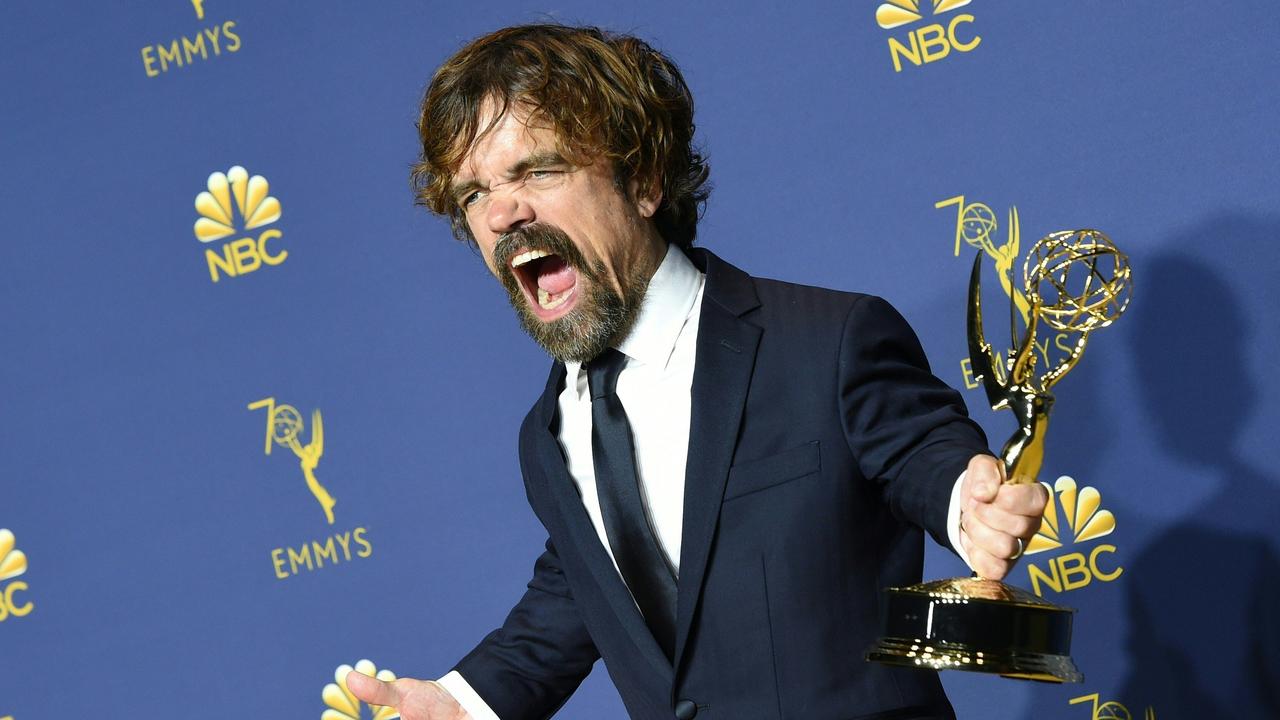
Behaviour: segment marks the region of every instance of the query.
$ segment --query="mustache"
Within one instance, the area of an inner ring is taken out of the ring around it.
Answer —
[[[511,272],[510,261],[517,253],[527,250],[540,250],[557,255],[566,263],[580,272],[588,271],[584,257],[562,229],[546,223],[534,223],[501,235],[495,245],[494,254],[494,262],[505,273]]]

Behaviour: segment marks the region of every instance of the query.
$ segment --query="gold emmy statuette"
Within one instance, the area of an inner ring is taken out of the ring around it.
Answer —
[[[1044,443],[1054,397],[1049,390],[1079,362],[1091,332],[1114,322],[1126,310],[1132,290],[1129,261],[1104,234],[1094,229],[1054,232],[1035,243],[1024,263],[1024,292],[1029,305],[1025,333],[1008,355],[1007,367],[1002,367],[984,335],[981,305],[981,254],[975,259],[968,292],[968,342],[974,375],[981,377],[992,409],[1011,409],[1018,421],[1018,428],[1001,450],[1008,484],[1035,483],[1044,458]],[[886,590],[884,634],[865,656],[872,661],[934,670],[955,669],[993,673],[1009,677],[1054,682],[1079,682],[1084,679],[1069,655],[1073,609],[1053,605],[1024,590],[996,581],[974,577],[948,579]],[[1068,354],[1052,367],[1037,372],[1036,333],[1041,324],[1076,337]]]
[[[330,525],[334,524],[333,507],[337,504],[329,492],[319,483],[314,472],[323,453],[324,444],[322,419],[319,409],[313,411],[311,430],[311,441],[304,446],[299,443],[298,436],[305,427],[300,413],[291,405],[280,405],[274,409],[272,418],[273,438],[276,443],[284,447],[289,447],[299,459],[307,486],[321,506]]]

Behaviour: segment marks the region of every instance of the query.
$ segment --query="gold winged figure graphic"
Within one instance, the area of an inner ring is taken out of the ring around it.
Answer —
[[[249,404],[248,409],[253,410],[263,408],[267,409],[267,430],[264,449],[265,454],[269,455],[273,444],[290,448],[299,459],[307,486],[321,506],[330,525],[335,521],[333,509],[337,502],[316,477],[314,472],[324,452],[324,438],[322,417],[319,409],[312,411],[311,440],[304,447],[297,438],[306,429],[302,417],[297,408],[287,404],[277,404],[272,396]]]
[[[311,440],[304,447],[299,443],[296,432],[287,435],[288,445],[298,457],[309,489],[323,508],[328,524],[334,524],[333,508],[337,502],[318,481],[314,472],[323,453],[324,446],[323,425],[320,410],[316,409],[312,413]]]

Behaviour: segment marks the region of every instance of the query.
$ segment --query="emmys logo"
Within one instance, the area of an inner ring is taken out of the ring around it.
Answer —
[[[235,32],[236,22],[228,20],[199,30],[190,37],[184,34],[167,42],[144,46],[140,51],[146,77],[157,77],[175,68],[190,67],[197,60],[204,61],[239,51],[241,47],[241,37]],[[203,20],[205,15],[204,0],[190,0],[197,20]]]
[[[266,428],[263,454],[270,455],[274,446],[289,448],[298,460],[307,489],[321,508],[329,525],[335,524],[334,508],[336,500],[314,474],[324,453],[324,431],[320,409],[313,410],[308,442],[304,445],[300,439],[307,431],[302,415],[293,405],[277,404],[273,396],[249,403],[248,410],[266,409]],[[325,539],[305,542],[296,547],[280,547],[272,550],[271,555],[274,573],[278,579],[286,579],[304,568],[309,571],[335,565],[343,561],[349,562],[355,557],[366,558],[372,555],[367,528],[358,527],[351,531],[335,533]]]
[[[1091,703],[1092,712],[1089,720],[1134,720],[1134,717],[1124,705],[1115,701],[1099,702],[1100,694],[1094,693],[1088,695],[1072,698],[1067,702],[1071,705],[1086,703]],[[1140,720],[1156,720],[1155,712],[1152,706],[1148,706]]]
[[[335,682],[326,684],[322,692],[322,698],[328,708],[321,714],[321,720],[360,720],[362,703],[347,688],[346,677],[353,670],[386,682],[395,681],[396,675],[388,670],[377,671],[372,661],[365,659],[356,663],[355,667],[344,664],[339,666],[335,672]],[[370,705],[371,720],[388,720],[399,717],[399,713],[392,707]]]
[[[890,35],[888,42],[891,58],[896,72],[902,72],[904,58],[917,67],[940,60],[948,56],[953,49],[959,52],[970,52],[981,43],[981,36],[974,35],[967,41],[961,38],[957,32],[961,24],[971,24],[975,18],[972,14],[962,13],[953,16],[945,26],[941,22],[922,26],[908,32],[905,40]],[[877,8],[876,19],[881,28],[891,30],[922,20],[921,0],[887,0]],[[931,13],[935,16],[952,11],[969,4],[973,0],[924,0],[931,3]]]
[[[1107,536],[1115,530],[1116,522],[1114,515],[1108,510],[1101,508],[1101,495],[1095,488],[1087,486],[1079,490],[1075,479],[1062,475],[1051,490],[1051,500],[1046,506],[1040,529],[1025,549],[1025,556],[1060,549],[1068,538],[1074,545]],[[1115,554],[1116,546],[1109,544],[1098,544],[1087,554],[1078,551],[1050,558],[1047,571],[1028,561],[1027,568],[1033,591],[1043,598],[1041,583],[1059,593],[1078,589],[1089,585],[1095,578],[1104,582],[1115,581],[1123,572],[1123,568],[1118,566],[1108,572],[1099,563],[1102,554]]]
[[[333,508],[337,502],[319,482],[314,474],[324,450],[324,439],[321,413],[318,409],[313,411],[310,440],[304,447],[298,439],[305,428],[301,415],[295,407],[285,404],[277,405],[273,396],[248,404],[248,410],[267,408],[267,427],[264,454],[271,455],[273,443],[291,449],[297,457],[308,488],[322,508],[329,525],[334,523]]]
[[[16,540],[14,534],[8,529],[0,528],[0,583],[4,583],[25,573],[28,566],[26,555],[20,550],[16,549]],[[25,602],[18,597],[19,592],[25,594],[28,590],[28,584],[22,581],[12,581],[0,587],[0,623],[11,617],[17,618],[26,616],[32,612],[34,605],[29,600]]]
[[[200,216],[194,224],[194,234],[201,243],[208,243],[231,237],[239,233],[235,219],[238,215],[242,231],[253,230],[276,222],[281,216],[281,203],[269,194],[269,184],[262,175],[251,175],[238,164],[225,173],[215,172],[208,177],[207,189],[196,196],[194,205]],[[219,270],[232,278],[258,270],[263,264],[277,266],[287,258],[287,250],[273,254],[268,250],[267,241],[282,238],[283,232],[271,227],[255,237],[247,236],[223,244],[219,252],[207,247],[205,253],[211,279],[215,284],[220,279]]]
[[[981,202],[967,203],[964,195],[958,195],[935,203],[935,209],[956,206],[956,219],[953,255],[959,258],[963,244],[981,250],[993,265],[1003,291],[1011,301],[1023,326],[1029,322],[1030,304],[1025,294],[1014,282],[1014,264],[1019,255],[1021,242],[1019,213],[1016,207],[1010,207],[1007,217],[1004,241],[998,245],[998,224],[995,214],[989,206]],[[1040,361],[1047,367],[1057,364],[1060,358],[1071,353],[1075,338],[1071,332],[1057,332],[1049,337],[1034,340],[1034,349]],[[970,358],[960,359],[961,372],[966,388],[975,390],[981,386],[975,375]],[[1000,382],[1004,382],[1003,374],[1008,362],[1004,353],[997,351],[994,366]]]

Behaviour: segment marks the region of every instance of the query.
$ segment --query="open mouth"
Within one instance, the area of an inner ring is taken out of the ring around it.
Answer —
[[[543,321],[550,321],[563,316],[576,304],[578,277],[576,269],[557,254],[544,250],[522,250],[511,259],[510,265],[534,314]]]

